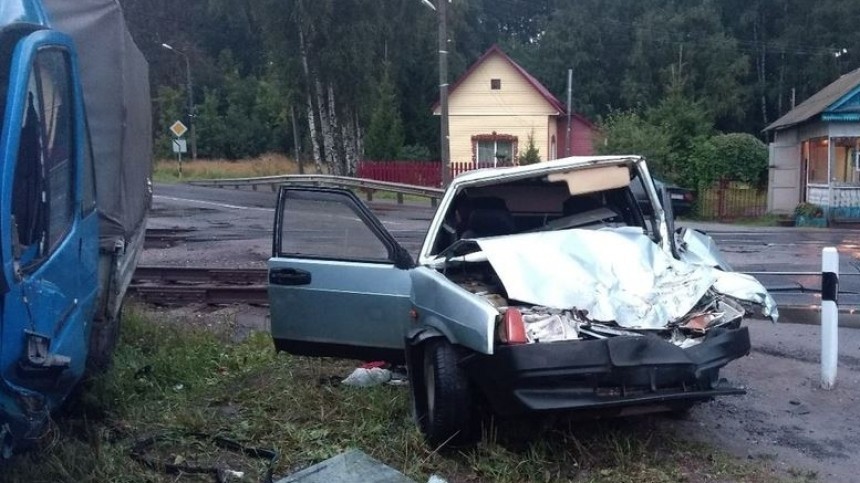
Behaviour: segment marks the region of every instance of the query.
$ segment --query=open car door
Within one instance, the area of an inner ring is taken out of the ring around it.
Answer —
[[[268,262],[269,295],[271,315],[271,331],[277,349],[299,355],[328,356],[372,360],[403,361],[404,336],[410,322],[411,292],[410,269],[414,266],[411,257],[393,238],[362,202],[350,191],[340,189],[303,187],[282,187],[279,192],[274,227],[273,257]]]

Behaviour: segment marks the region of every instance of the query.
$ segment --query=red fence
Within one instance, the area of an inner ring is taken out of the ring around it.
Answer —
[[[357,168],[356,176],[360,178],[430,187],[441,187],[441,167],[439,161],[359,161]],[[472,163],[451,163],[451,170],[452,177],[471,170],[488,167],[493,165],[476,165]]]
[[[356,177],[380,181],[395,182],[430,187],[437,187],[441,186],[440,162],[424,161],[359,161],[357,168]]]

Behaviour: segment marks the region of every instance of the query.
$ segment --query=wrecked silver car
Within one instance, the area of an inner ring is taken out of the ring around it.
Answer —
[[[415,262],[361,202],[349,191],[323,188],[282,188],[279,194],[273,250],[269,270],[272,334],[277,348],[296,354],[406,362],[409,371],[416,418],[430,445],[474,442],[479,408],[488,408],[504,416],[539,411],[599,410],[609,414],[678,409],[718,396],[744,393],[719,379],[719,369],[750,351],[749,335],[741,320],[752,312],[777,320],[777,307],[762,285],[750,276],[731,272],[709,238],[698,231],[673,229],[669,195],[655,191],[645,161],[636,156],[571,158],[521,167],[480,170],[456,177],[444,195]],[[652,208],[644,211],[630,189],[638,184],[648,195]]]

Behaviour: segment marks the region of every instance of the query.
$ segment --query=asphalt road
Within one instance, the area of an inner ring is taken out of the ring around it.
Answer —
[[[860,420],[860,330],[840,328],[839,376],[835,391],[819,390],[819,328],[812,325],[779,324],[749,319],[753,342],[752,354],[727,366],[720,375],[749,389],[746,396],[722,398],[697,407],[683,420],[667,419],[666,427],[674,427],[686,438],[701,439],[745,458],[761,459],[787,470],[795,468],[816,473],[820,481],[856,481],[860,471],[860,438],[857,432]],[[148,227],[155,230],[179,230],[174,246],[146,249],[141,263],[206,266],[262,267],[270,256],[275,193],[202,188],[179,185],[157,185]],[[798,284],[817,289],[819,277],[772,275],[776,272],[819,272],[821,248],[835,245],[842,255],[842,299],[853,303],[851,292],[860,292],[860,276],[847,274],[860,274],[860,232],[832,229],[756,228],[679,221],[679,225],[687,225],[709,232],[720,246],[728,262],[738,271],[770,272],[759,277],[767,286]],[[411,204],[402,206],[383,201],[369,204],[386,228],[412,253],[417,253],[433,213],[429,205]],[[815,295],[778,296],[779,302],[814,303]]]
[[[209,188],[180,185],[157,185],[149,227],[157,229],[182,229],[185,243],[160,250],[150,250],[145,254],[143,263],[151,264],[230,266],[263,266],[270,255],[276,196],[274,192]],[[838,248],[841,258],[840,299],[843,306],[860,307],[860,232],[841,229],[827,229],[751,227],[679,220],[678,225],[701,229],[711,235],[735,270],[754,273],[782,305],[809,305],[819,303],[820,276],[816,275],[795,275],[794,272],[819,273],[821,249],[832,245]],[[392,201],[375,201],[368,205],[395,239],[415,256],[419,251],[434,211],[428,204],[414,203],[399,205]]]

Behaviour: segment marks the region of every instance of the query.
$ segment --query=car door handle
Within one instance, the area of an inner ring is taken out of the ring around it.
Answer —
[[[307,285],[311,283],[311,273],[303,270],[288,268],[279,268],[270,270],[269,279],[270,284],[291,286],[300,285]]]

